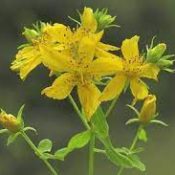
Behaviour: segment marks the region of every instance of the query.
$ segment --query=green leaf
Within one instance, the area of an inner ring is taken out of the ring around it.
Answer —
[[[139,121],[139,119],[137,118],[132,118],[128,120],[125,124],[127,125],[135,123],[138,123]]]
[[[46,159],[50,159],[54,160],[58,158],[54,157],[56,156],[49,153],[45,152],[46,153],[42,153],[43,158]]]
[[[122,148],[116,148],[115,151],[110,149],[111,150],[106,150],[106,152],[108,159],[110,159],[115,165],[124,167],[125,168],[132,168],[132,167],[136,168],[141,171],[145,171],[145,166],[140,160],[138,156],[133,153],[133,152],[128,149],[124,147]]]
[[[18,131],[17,133],[13,134],[10,135],[7,140],[7,146],[8,146],[15,141],[20,134]]]
[[[130,168],[132,167],[132,163],[130,159],[128,158],[129,157],[118,152],[114,149],[108,148],[106,148],[106,153],[107,157],[111,162],[117,166],[121,166],[125,168]]]
[[[150,123],[153,123],[158,124],[164,126],[168,127],[167,126],[169,125],[164,122],[163,121],[154,119],[155,120],[151,120]]]
[[[34,134],[37,134],[37,130],[35,128],[29,126],[27,127],[26,127],[22,130],[25,131],[32,131],[36,133]]]
[[[68,16],[69,19],[74,22],[80,26],[81,24],[79,21],[70,16]]]
[[[9,132],[8,129],[1,129],[0,132],[0,134],[7,133]]]
[[[88,144],[89,141],[91,136],[91,132],[92,131],[88,130],[87,131],[80,133],[77,134],[71,138],[68,144],[68,148],[69,150],[78,149],[83,147]]]
[[[137,117],[141,116],[140,115],[139,111],[133,106],[128,104],[127,106],[131,109],[136,113]]]
[[[17,116],[17,120],[20,121],[22,129],[24,126],[23,113],[23,112],[25,105],[24,103],[19,110]]]
[[[63,148],[56,151],[54,155],[56,159],[64,161],[64,160],[67,155],[67,154],[71,152],[71,150],[70,150],[66,147],[67,148]]]
[[[132,161],[132,163],[133,167],[134,167],[141,171],[145,171],[146,169],[145,165],[141,162],[138,156],[134,154],[129,155],[128,156]]]
[[[92,119],[93,128],[95,132],[99,137],[103,138],[107,138],[109,134],[109,127],[107,123],[106,118],[103,111],[101,107],[99,107],[93,116]]]
[[[91,136],[91,132],[92,131],[88,130],[77,134],[71,138],[69,142],[67,147],[57,150],[54,155],[55,155],[55,158],[63,161],[67,155],[75,149],[79,149],[87,145],[90,140]]]
[[[147,142],[147,140],[148,140],[146,131],[142,128],[142,130],[141,128],[139,132],[138,133],[138,139],[142,141]]]
[[[50,152],[52,148],[52,141],[48,139],[44,139],[40,141],[38,145],[38,148],[41,153],[48,152]]]

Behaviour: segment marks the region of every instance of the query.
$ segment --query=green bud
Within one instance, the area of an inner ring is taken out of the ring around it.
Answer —
[[[166,50],[166,44],[165,43],[161,43],[156,46],[152,48],[148,49],[147,54],[147,62],[156,63],[157,63],[162,56]]]
[[[106,29],[104,28],[114,27],[118,27],[118,26],[113,24],[114,20],[115,22],[116,16],[112,17],[112,16],[108,14],[108,10],[107,9],[103,9],[101,10],[97,9],[94,14],[95,17],[98,25],[98,29],[96,30],[100,31]]]
[[[36,30],[27,28],[25,26],[24,31],[23,33],[22,33],[29,42],[30,42],[34,39],[36,39],[39,35],[39,34]]]

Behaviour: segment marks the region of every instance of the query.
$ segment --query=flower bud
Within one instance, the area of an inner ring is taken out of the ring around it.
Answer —
[[[99,31],[104,30],[104,29],[112,26],[116,26],[117,28],[117,25],[114,25],[113,22],[115,21],[116,17],[117,16],[112,16],[109,14],[108,13],[108,9],[103,9],[101,10],[97,9],[94,14],[96,20],[98,25],[98,27],[97,31]]]
[[[24,30],[23,34],[28,41],[30,42],[34,39],[36,39],[39,35],[37,31],[33,29],[30,29],[25,27]]]
[[[158,60],[159,62],[159,60],[162,56],[166,50],[166,44],[165,43],[161,43],[159,44],[153,48],[148,50],[147,57],[147,61],[152,63],[156,63]]]
[[[6,114],[5,112],[1,112],[0,117],[0,123],[3,127],[7,129],[11,132],[15,133],[19,131],[20,131],[21,125],[20,121],[18,121],[16,117],[10,114]]]
[[[145,123],[147,123],[154,118],[156,111],[156,96],[154,95],[148,95],[145,100],[141,109],[141,110],[139,118],[140,122]]]

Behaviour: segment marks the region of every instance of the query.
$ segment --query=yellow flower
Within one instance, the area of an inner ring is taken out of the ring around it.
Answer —
[[[148,95],[144,101],[144,103],[141,109],[140,116],[139,115],[139,120],[143,123],[147,123],[152,119],[153,119],[156,112],[156,96],[154,95]]]
[[[52,60],[48,63],[47,59],[43,54],[42,50],[46,48],[50,48],[56,50],[61,54],[68,55],[72,55],[72,54],[76,57],[74,51],[82,37],[87,36],[91,34],[95,34],[97,29],[97,22],[94,16],[93,9],[85,7],[82,15],[81,16],[81,26],[74,31],[75,29],[72,31],[69,27],[62,24],[56,23],[52,25],[43,23],[39,32],[33,29],[29,29],[25,28],[25,32],[23,33],[26,38],[30,43],[23,48],[18,51],[16,58],[12,63],[11,69],[20,73],[20,79],[24,80],[31,71],[40,64],[43,63],[46,67],[50,67],[50,63],[53,61],[52,69],[55,62],[63,61],[59,59],[54,61]],[[113,51],[119,48],[99,42],[98,41],[96,49],[95,56],[99,56],[104,57],[104,56],[111,57],[116,57],[107,51]],[[101,31],[98,36],[101,38],[103,34],[103,31]],[[62,71],[57,69],[56,71]]]
[[[91,117],[96,110],[100,103],[99,98],[101,94],[100,90],[96,86],[93,81],[97,79],[102,76],[109,75],[114,73],[114,69],[121,69],[121,64],[117,58],[106,57],[102,57],[94,59],[96,48],[101,38],[101,33],[94,34],[90,34],[86,36],[82,37],[75,37],[79,31],[80,30],[76,31],[70,35],[70,30],[67,30],[68,34],[63,37],[64,41],[64,47],[65,49],[59,52],[48,47],[43,49],[43,55],[45,55],[44,62],[49,66],[50,70],[62,72],[62,74],[53,82],[52,86],[44,89],[42,93],[54,99],[63,99],[67,97],[75,86],[77,87],[78,95],[86,116],[89,121]]]
[[[0,117],[0,123],[2,126],[10,131],[15,133],[19,131],[21,127],[21,125],[20,121],[17,120],[17,118],[10,114],[6,114],[5,112],[1,112]]]
[[[23,33],[23,34],[29,42],[29,43],[25,45],[22,49],[19,50],[14,61],[12,63],[11,69],[20,73],[20,77],[23,81],[31,71],[40,64],[42,63],[42,55],[40,51],[43,45],[45,46],[54,42],[53,38],[50,37],[45,31],[51,25],[47,24],[43,24],[42,22],[43,25],[40,32],[33,29],[29,29],[25,28],[25,30]]]
[[[109,83],[105,88],[102,94],[101,99],[103,101],[111,100],[120,94],[124,88],[127,82],[129,82],[131,91],[136,100],[139,99],[144,99],[148,94],[148,88],[146,84],[140,79],[143,78],[147,78],[157,80],[157,76],[159,72],[159,68],[155,65],[151,63],[147,63],[144,59],[139,53],[138,45],[139,37],[135,36],[130,39],[125,39],[122,44],[121,49],[123,55],[123,59],[119,58],[122,64],[122,70],[117,72],[116,75]]]

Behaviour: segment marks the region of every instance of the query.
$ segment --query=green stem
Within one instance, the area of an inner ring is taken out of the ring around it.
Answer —
[[[82,113],[79,109],[78,106],[71,95],[67,96],[69,97],[69,99],[75,110],[78,115],[86,128],[89,129],[90,129],[90,127],[88,123],[87,122],[87,121]]]
[[[106,113],[105,114],[106,119],[111,113],[113,109],[114,108],[116,103],[118,99],[118,95],[111,103]]]
[[[88,175],[93,175],[94,173],[94,157],[95,151],[94,153],[95,143],[95,135],[92,131],[91,140],[90,138],[89,152],[89,170]]]
[[[26,142],[27,142],[30,147],[35,153],[45,164],[51,173],[53,175],[58,175],[58,173],[56,171],[48,161],[47,159],[46,161],[46,159],[42,157],[42,155],[39,151],[38,149],[31,140],[25,132],[21,132],[21,134]]]
[[[140,125],[137,130],[136,134],[133,140],[129,150],[132,151],[135,147],[138,141],[138,134],[141,129],[142,129],[142,125]],[[122,168],[121,166],[117,174],[117,175],[121,175],[124,170],[123,166]]]

